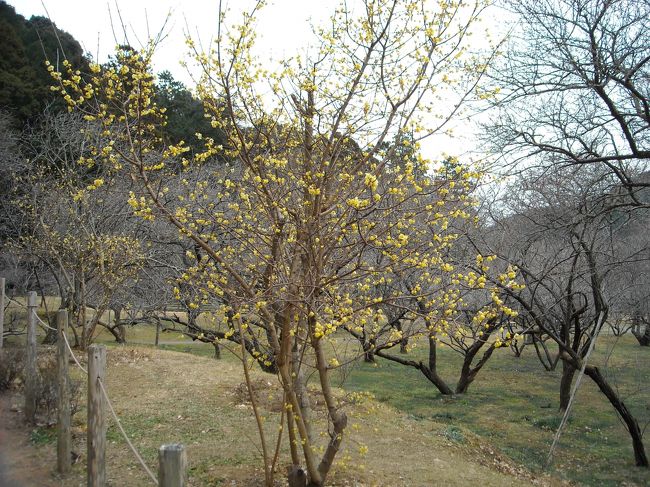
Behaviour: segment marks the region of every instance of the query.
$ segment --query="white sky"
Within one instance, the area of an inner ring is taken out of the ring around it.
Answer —
[[[158,49],[154,61],[154,71],[170,70],[176,78],[190,85],[192,81],[179,62],[187,56],[185,42],[185,31],[189,29],[192,37],[201,39],[205,46],[216,35],[218,0],[109,0],[8,0],[18,13],[28,18],[34,15],[49,16],[59,28],[69,33],[80,42],[84,50],[100,62],[105,61],[108,55],[112,53],[116,44],[124,42],[124,34],[118,12],[118,8],[125,25],[129,43],[137,48],[151,36],[155,36],[163,26],[170,11],[171,16],[165,30],[168,35]],[[317,24],[324,20],[340,1],[336,0],[271,0],[258,19],[258,47],[261,55],[278,58],[291,53],[309,39],[311,33],[310,20]],[[251,0],[224,0],[224,5],[231,9],[230,18],[236,20],[240,11],[253,5]]]
[[[171,16],[165,29],[167,36],[158,47],[154,59],[154,71],[170,70],[175,78],[192,87],[191,77],[179,63],[187,57],[187,49],[184,41],[187,28],[195,40],[201,40],[205,46],[216,35],[218,0],[8,0],[18,13],[28,18],[34,15],[49,16],[59,28],[69,33],[80,42],[84,51],[91,54],[96,61],[105,62],[117,43],[124,43],[124,34],[118,11],[118,7],[125,26],[129,44],[138,47],[162,28],[170,11]],[[311,24],[318,25],[327,19],[340,0],[269,0],[262,14],[258,16],[257,46],[260,59],[283,58],[305,48],[311,36]],[[453,128],[459,138],[452,139],[442,134],[425,141],[422,146],[423,156],[439,161],[443,153],[460,156],[472,147],[472,128],[467,124],[461,124]],[[251,7],[253,0],[223,0],[225,5],[231,8],[230,19],[237,20],[242,9]]]

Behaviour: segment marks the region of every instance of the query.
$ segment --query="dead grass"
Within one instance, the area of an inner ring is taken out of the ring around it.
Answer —
[[[192,355],[149,348],[111,347],[108,352],[108,392],[127,433],[154,471],[157,464],[157,448],[164,443],[180,442],[186,445],[189,454],[189,486],[250,486],[262,484],[258,437],[249,401],[243,385],[241,371],[236,361],[205,358]],[[383,486],[463,486],[478,483],[489,486],[554,485],[553,480],[537,478],[497,453],[477,437],[466,434],[462,445],[450,438],[447,425],[430,420],[416,420],[362,394],[345,394],[340,390],[341,399],[345,401],[350,423],[343,450],[339,453],[337,466],[330,479],[330,485]],[[150,481],[111,421],[108,433],[107,470],[110,485],[124,487],[149,485]],[[253,374],[256,398],[266,419],[268,433],[277,431],[281,403],[278,383],[275,377],[254,370]],[[74,448],[83,458],[61,485],[73,486],[85,484],[85,409],[74,420]],[[43,448],[43,461],[55,465],[54,444]],[[315,409],[319,430],[324,426],[324,409],[316,402]],[[287,452],[282,452],[278,478],[282,478],[288,459]]]

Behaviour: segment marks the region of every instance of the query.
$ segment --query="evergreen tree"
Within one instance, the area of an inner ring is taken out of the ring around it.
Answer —
[[[58,109],[64,109],[63,104],[50,92],[51,79],[45,65],[46,58],[55,65],[64,59],[68,59],[75,68],[86,72],[88,62],[79,43],[69,34],[59,29],[48,18],[33,16],[28,20],[16,13],[15,8],[0,0],[0,108],[8,111],[14,116],[18,125],[34,121],[40,114],[45,106],[52,103],[58,103]]]

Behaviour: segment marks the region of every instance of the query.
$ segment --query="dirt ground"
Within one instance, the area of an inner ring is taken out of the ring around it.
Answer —
[[[30,444],[29,437],[31,429],[24,423],[19,398],[7,393],[0,395],[0,487],[53,487],[63,485],[53,477],[53,465],[45,464],[38,448]]]

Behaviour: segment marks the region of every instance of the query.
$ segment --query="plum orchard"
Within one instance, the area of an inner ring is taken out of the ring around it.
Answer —
[[[89,122],[103,125],[103,142],[79,163],[109,167],[114,174],[128,174],[141,188],[128,199],[135,213],[146,220],[166,220],[195,245],[189,254],[195,262],[179,280],[193,285],[195,300],[189,306],[219,305],[226,329],[223,338],[240,343],[246,377],[250,366],[243,351],[277,372],[286,402],[277,438],[272,439],[262,426],[265,419],[251,396],[260,432],[266,484],[272,485],[283,437],[288,438],[293,466],[289,480],[295,484],[323,485],[342,442],[348,420],[331,387],[331,373],[340,363],[332,352],[339,330],[377,332],[385,321],[382,306],[411,306],[415,295],[423,306],[412,311],[426,319],[423,334],[445,333],[464,306],[462,283],[482,289],[489,266],[485,263],[472,275],[466,275],[447,258],[458,236],[449,228],[452,220],[472,218],[470,193],[478,174],[451,160],[445,170],[455,174],[451,179],[435,173],[418,153],[417,141],[440,128],[476,89],[487,62],[467,53],[463,45],[483,6],[478,3],[395,1],[361,1],[349,10],[336,10],[327,28],[318,31],[316,47],[303,56],[281,62],[277,71],[267,71],[253,58],[254,18],[261,4],[228,31],[222,14],[216,42],[208,52],[199,52],[187,41],[204,73],[196,88],[213,126],[227,134],[224,147],[203,136],[206,151],[190,156],[186,143],[163,148],[158,134],[166,116],[154,103],[153,78],[148,64],[154,47],[138,52],[118,50],[114,67],[95,67],[85,82],[79,72],[52,73],[71,110],[80,110]],[[315,375],[326,409],[329,441],[321,445],[315,432],[306,389],[306,376]],[[478,327],[507,309],[496,291],[484,290],[492,298],[473,322]],[[411,275],[407,294],[389,276]],[[399,330],[381,335],[382,340],[395,343],[402,339]],[[442,97],[449,100],[447,113],[439,112]],[[508,345],[509,337],[502,336],[498,345]]]

